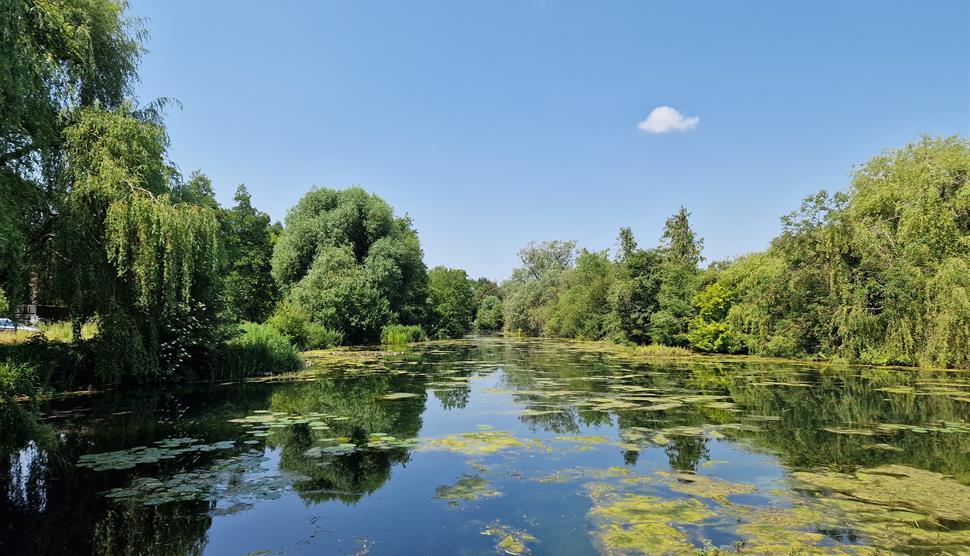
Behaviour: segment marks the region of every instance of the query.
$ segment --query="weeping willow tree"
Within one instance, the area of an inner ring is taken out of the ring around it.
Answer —
[[[143,32],[139,21],[126,15],[127,2],[114,0],[0,0],[0,216],[0,291],[5,289],[14,307],[25,299],[28,273],[50,238],[60,197],[64,192],[63,180],[65,128],[73,122],[75,110],[86,106],[119,107],[131,93],[140,54]]]
[[[49,280],[54,291],[69,304],[76,324],[95,316],[100,324],[99,344],[105,347],[96,364],[101,379],[108,380],[130,377],[150,379],[174,372],[188,359],[199,340],[200,320],[212,310],[202,305],[214,284],[218,255],[218,221],[214,208],[184,201],[178,196],[180,175],[166,161],[167,134],[151,112],[137,112],[124,105],[115,111],[96,108],[79,110],[75,123],[65,130],[66,178],[67,188],[59,203],[54,239],[50,243],[52,265]]]

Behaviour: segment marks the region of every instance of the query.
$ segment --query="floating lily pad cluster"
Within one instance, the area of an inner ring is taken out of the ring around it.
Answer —
[[[225,509],[218,513],[232,513],[252,507],[246,500],[276,499],[291,488],[294,482],[307,478],[289,473],[275,474],[266,472],[262,465],[266,460],[261,450],[252,450],[231,457],[222,459],[203,469],[181,472],[167,478],[141,477],[134,480],[126,487],[111,489],[104,494],[108,498],[134,501],[153,506],[172,502],[196,500],[220,502]]]
[[[336,420],[338,416],[324,414],[315,412],[304,415],[291,414],[286,412],[275,412],[267,410],[257,410],[251,415],[241,418],[231,419],[229,422],[242,424],[248,429],[248,433],[254,437],[268,437],[272,431],[285,429],[295,425],[305,424],[311,431],[326,431],[331,429],[326,422]]]
[[[235,441],[222,441],[210,444],[206,444],[195,438],[170,438],[154,442],[155,446],[138,446],[126,450],[82,455],[78,458],[77,465],[98,471],[131,469],[138,465],[154,463],[164,460],[171,460],[183,454],[194,452],[208,452],[229,449],[236,445]]]

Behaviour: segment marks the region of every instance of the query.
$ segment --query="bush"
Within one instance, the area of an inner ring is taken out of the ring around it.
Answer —
[[[4,399],[11,398],[18,395],[33,394],[37,386],[37,373],[35,368],[27,364],[10,361],[0,362],[0,402]]]
[[[742,342],[731,331],[727,322],[709,321],[700,317],[696,317],[688,323],[687,339],[691,347],[700,351],[710,353],[736,353],[742,350]]]
[[[267,323],[291,339],[296,346],[301,349],[323,349],[343,344],[344,336],[342,332],[328,328],[320,324],[311,321],[309,313],[292,303],[283,301],[278,307],[276,311],[270,318]]]
[[[343,333],[339,331],[331,329],[317,323],[310,322],[305,325],[303,331],[303,342],[299,345],[304,349],[323,349],[340,345],[343,341]]]
[[[416,342],[426,341],[428,337],[422,327],[417,325],[402,325],[396,324],[385,326],[381,332],[381,343],[387,345],[397,345]]]
[[[220,371],[223,378],[237,379],[263,372],[276,373],[296,370],[301,367],[301,359],[297,350],[288,337],[272,326],[265,324],[246,323],[241,326],[241,334],[227,342],[226,348]]]
[[[29,366],[34,371],[33,375],[36,387],[51,387],[61,390],[69,390],[79,386],[83,387],[97,382],[94,366],[97,359],[94,343],[89,341],[68,344],[63,342],[48,340],[42,333],[35,333],[25,341],[14,344],[0,344],[0,359],[8,364],[17,364]]]

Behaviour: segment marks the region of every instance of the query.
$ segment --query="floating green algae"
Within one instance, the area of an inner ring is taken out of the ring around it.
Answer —
[[[540,440],[534,439],[520,439],[510,432],[506,431],[495,431],[487,430],[452,434],[442,437],[427,439],[418,447],[422,450],[432,450],[447,451],[469,455],[484,455],[515,448],[532,449],[544,447]]]
[[[435,492],[434,499],[444,500],[448,501],[449,505],[460,507],[462,502],[476,501],[481,499],[502,496],[501,492],[491,487],[488,480],[477,474],[463,474],[454,485],[443,485],[436,488]]]
[[[379,397],[384,400],[398,400],[419,397],[419,394],[407,392],[396,392],[383,395]]]
[[[730,482],[707,476],[694,473],[678,472],[666,472],[662,471],[654,474],[667,480],[667,486],[672,490],[679,493],[697,497],[710,498],[722,504],[730,504],[727,497],[733,495],[752,494],[757,492],[757,488],[751,484]]]
[[[605,444],[610,443],[609,439],[603,436],[593,435],[572,435],[568,436],[558,436],[551,439],[554,441],[592,444]]]
[[[500,522],[496,521],[480,532],[484,535],[492,537],[496,540],[495,549],[499,552],[516,556],[523,555],[531,552],[527,544],[539,542],[536,537],[524,531],[513,528]]]
[[[825,493],[837,493],[856,501],[880,507],[906,509],[927,516],[940,523],[970,525],[970,487],[941,474],[901,465],[884,465],[878,467],[861,469],[853,473],[842,473],[827,471],[802,471],[791,474],[806,488]]]
[[[592,507],[588,514],[596,527],[592,535],[600,549],[607,553],[623,553],[634,552],[646,554],[661,554],[691,552],[694,548],[682,526],[696,524],[717,515],[696,499],[678,499],[668,500],[658,497],[635,493],[621,492],[611,485],[600,483],[586,484],[586,490],[592,501]]]

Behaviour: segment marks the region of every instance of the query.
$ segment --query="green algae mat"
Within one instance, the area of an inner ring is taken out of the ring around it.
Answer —
[[[0,409],[0,554],[194,555],[220,554],[970,554],[970,374],[824,366],[764,361],[648,360],[606,346],[558,341],[476,338],[421,344],[400,351],[344,350],[311,353],[304,372],[241,383],[186,385],[161,391],[117,391]]]

